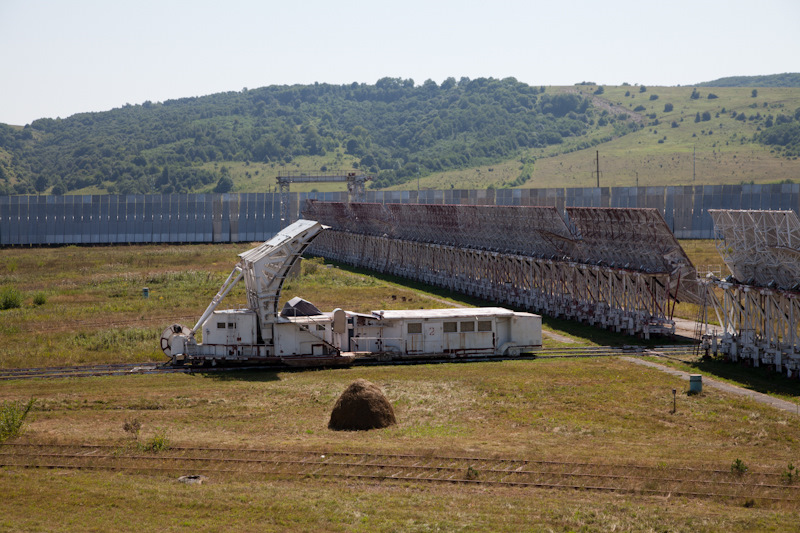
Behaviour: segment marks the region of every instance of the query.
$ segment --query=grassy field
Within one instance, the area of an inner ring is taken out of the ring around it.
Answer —
[[[46,366],[98,362],[132,362],[164,359],[156,342],[164,328],[176,322],[192,326],[216,293],[235,264],[238,253],[250,247],[246,244],[222,245],[148,245],[100,247],[14,248],[4,250],[0,262],[0,289],[13,288],[22,295],[21,308],[0,311],[0,335],[4,341],[0,346],[0,367]],[[324,265],[315,260],[304,262],[304,276],[289,281],[284,287],[283,302],[294,296],[306,297],[326,312],[338,307],[360,312],[382,309],[450,307],[454,305],[478,306],[487,303],[419,284],[409,284],[399,279]],[[585,344],[628,344],[631,338],[563,321],[546,320],[544,325]],[[696,264],[711,264],[718,255],[711,241],[687,241],[687,252]],[[243,283],[227,297],[224,307],[245,307]],[[697,315],[696,307],[682,304],[678,310],[688,319]],[[149,291],[149,299],[142,298],[145,286]]]
[[[643,94],[634,86],[606,86],[597,103],[614,111],[607,116],[623,113],[638,115],[643,126],[640,130],[615,138],[612,123],[585,137],[567,138],[563,144],[529,151],[526,156],[536,158],[533,175],[524,187],[538,188],[555,187],[596,187],[596,151],[600,152],[601,187],[628,186],[698,185],[754,183],[774,183],[786,180],[798,181],[800,174],[800,160],[778,157],[770,148],[751,141],[764,122],[749,117],[783,114],[791,115],[800,105],[800,90],[793,88],[759,88],[757,97],[753,98],[751,88],[699,88],[700,98],[691,99],[692,87],[648,87]],[[501,187],[519,176],[521,164],[517,159],[500,164],[434,174],[420,180],[420,187],[432,189]],[[553,87],[552,91],[577,91],[590,98],[596,86],[578,87]],[[590,148],[579,149],[581,145],[595,138],[602,142]],[[733,111],[746,114],[749,120],[741,121],[731,117]],[[710,113],[710,120],[695,122],[696,114]],[[416,188],[416,182],[394,187],[400,189]],[[718,98],[708,100],[708,93],[716,94]],[[673,106],[672,111],[664,111],[667,103]],[[634,112],[640,104],[646,109]]]
[[[754,471],[780,472],[800,461],[800,433],[796,416],[709,388],[700,396],[686,396],[686,381],[617,359],[607,358],[359,368],[300,372],[243,372],[224,374],[166,375],[3,382],[0,402],[38,399],[23,434],[15,442],[108,444],[122,449],[130,443],[125,422],[140,421],[142,440],[163,434],[172,445],[394,453],[467,455],[651,466],[667,469],[691,467],[727,470],[737,458]],[[17,531],[105,530],[318,531],[792,531],[800,517],[796,507],[774,502],[533,489],[280,478],[267,476],[250,481],[217,477],[198,487],[180,485],[169,475],[4,468],[0,469],[0,530]],[[245,245],[151,246],[6,249],[0,259],[0,287],[13,286],[23,294],[22,308],[0,311],[1,367],[67,364],[78,362],[164,360],[155,342],[163,327],[177,320],[191,325],[216,292]],[[305,261],[302,276],[288,282],[282,297],[305,296],[325,311],[337,306],[362,311],[383,308],[440,307],[481,303],[416,285],[403,286],[392,280]],[[344,387],[361,377],[381,386],[397,412],[398,426],[366,433],[335,432],[327,430],[329,412]],[[546,329],[573,337],[578,345],[633,342],[631,338],[548,319]],[[764,376],[745,385],[800,403],[798,382],[782,379],[777,388]],[[713,242],[693,242],[686,250],[693,259],[714,257]],[[230,295],[225,307],[244,304],[242,291]],[[679,390],[677,412],[672,414],[672,388]],[[45,303],[34,304],[35,294],[45,294]],[[747,382],[747,376],[731,375],[732,381]],[[142,298],[143,286],[150,288],[150,298]]]
[[[22,307],[1,311],[0,332],[4,342],[0,346],[0,367],[44,366],[97,362],[165,360],[156,342],[164,328],[176,322],[193,326],[219,289],[238,259],[237,254],[249,247],[245,244],[230,245],[134,246],[82,248],[74,247],[5,250],[0,261],[0,287],[14,288],[22,294]],[[323,266],[316,262],[306,262],[306,275],[300,280],[290,280],[284,287],[282,303],[295,295],[306,296],[327,312],[337,307],[363,312],[377,309],[449,307],[444,300],[377,279]],[[225,299],[225,308],[245,307],[244,284],[239,284]],[[34,301],[37,295],[46,302],[38,306]],[[142,298],[145,286],[149,291],[149,299]]]
[[[143,440],[160,431],[175,445],[301,450],[465,455],[657,466],[664,469],[693,467],[726,470],[738,458],[754,471],[780,471],[799,458],[797,417],[712,390],[698,396],[679,395],[677,413],[671,414],[673,387],[684,392],[686,385],[678,379],[619,360],[554,360],[291,372],[250,372],[228,375],[141,376],[6,383],[0,392],[0,400],[40,398],[25,433],[18,441],[38,443],[106,443],[124,448],[130,440],[123,427],[127,420],[140,420]],[[284,479],[267,476],[248,482],[212,476],[207,486],[181,487],[172,476],[76,472],[68,469],[38,471],[6,468],[1,471],[0,527],[5,530],[113,529],[206,530],[349,530],[606,531],[614,527],[627,531],[790,531],[797,524],[797,508],[778,503],[619,494],[452,486],[405,483],[326,482],[314,479]],[[356,377],[378,383],[394,406],[399,423],[392,428],[365,433],[331,432],[325,426],[337,395]]]

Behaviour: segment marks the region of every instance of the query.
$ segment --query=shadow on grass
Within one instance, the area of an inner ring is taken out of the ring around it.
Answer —
[[[778,394],[800,400],[800,380],[788,378],[784,375],[778,373],[767,367],[760,367],[756,368],[739,363],[728,362],[718,359],[706,359],[687,364],[696,369],[699,373],[732,381],[748,389],[766,394]]]
[[[251,382],[264,382],[280,381],[279,372],[283,372],[283,370],[267,369],[234,369],[218,371],[203,371],[201,368],[188,374],[191,376],[200,377],[220,382],[242,381]]]
[[[586,342],[604,346],[619,346],[632,345],[648,347],[671,345],[694,344],[694,340],[683,337],[656,337],[646,340],[570,320],[554,318],[542,315],[543,327],[581,339]],[[498,306],[497,302],[489,301],[455,292],[448,289],[422,283],[417,281],[353,266],[325,259],[326,263],[331,264],[344,271],[366,276],[370,276],[382,281],[425,292],[443,298],[448,298],[464,304],[476,306]],[[518,311],[530,311],[526,309],[503,304],[504,307]]]

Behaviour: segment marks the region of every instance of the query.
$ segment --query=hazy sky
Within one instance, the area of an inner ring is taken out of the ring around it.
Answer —
[[[0,0],[0,122],[22,125],[43,117],[66,117],[78,112],[106,110],[124,105],[283,84],[374,82],[385,76],[414,79],[419,85],[427,79],[439,82],[448,77],[512,77],[533,85],[566,85],[586,80],[604,84],[686,85],[727,76],[800,72],[800,0],[675,0],[666,2],[618,0],[524,0],[408,0],[388,2],[380,0],[216,0]]]

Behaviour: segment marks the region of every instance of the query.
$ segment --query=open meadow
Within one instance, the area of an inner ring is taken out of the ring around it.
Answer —
[[[569,187],[595,187],[597,182],[595,172],[599,150],[600,187],[619,187],[681,185],[709,185],[797,181],[800,170],[800,159],[782,157],[772,148],[753,141],[753,137],[763,128],[766,116],[793,113],[800,105],[800,92],[795,88],[759,88],[754,98],[751,88],[698,88],[698,98],[692,98],[693,87],[648,87],[642,92],[641,86],[606,86],[602,95],[593,96],[596,86],[555,87],[553,91],[574,92],[593,99],[596,107],[605,110],[603,117],[606,124],[586,136],[566,138],[562,144],[528,151],[524,156],[535,161],[530,179],[521,186],[528,188]],[[420,179],[420,187],[432,189],[474,189],[506,186],[518,178],[523,167],[517,158],[502,163],[436,173]],[[639,130],[621,135],[615,129],[614,117],[631,116],[639,125]],[[415,182],[392,188],[407,189],[417,187]]]
[[[269,474],[225,473],[223,457],[204,485],[178,484],[177,475],[198,473],[190,461],[172,460],[169,471],[0,467],[0,531],[121,530],[214,531],[797,531],[799,483],[792,467],[800,463],[800,416],[710,388],[689,396],[685,380],[613,357],[590,359],[544,359],[432,365],[381,366],[309,371],[258,371],[7,381],[0,388],[0,403],[36,400],[21,436],[0,447],[4,460],[19,444],[108,446],[110,455],[126,458],[132,453],[164,461],[183,446],[233,450],[270,449],[323,455],[339,453],[415,455],[421,462],[433,456],[524,459],[586,466],[614,478],[618,491],[408,481]],[[106,362],[164,361],[156,342],[163,328],[175,321],[193,325],[248,245],[225,245],[74,247],[3,250],[0,260],[0,288],[12,287],[21,294],[22,307],[0,311],[0,367],[14,367]],[[360,311],[481,304],[462,297],[311,261],[304,261],[303,273],[284,287],[283,299],[303,296],[325,311],[338,307]],[[358,377],[379,385],[395,409],[398,425],[368,432],[338,432],[327,429],[329,414],[339,394]],[[795,494],[793,501],[770,500],[742,490],[732,497],[690,496],[712,484],[735,487],[756,475],[770,475],[781,494]],[[716,374],[800,404],[800,384],[781,377],[756,374],[751,382],[720,365]],[[545,329],[574,340],[569,346],[634,343],[633,339],[549,319]],[[658,482],[635,482],[612,472],[650,468],[669,476],[688,476],[681,493],[657,492]],[[714,259],[713,242],[696,242],[685,248],[695,262]],[[244,304],[243,291],[228,296],[222,308]],[[559,343],[545,336],[545,348]]]

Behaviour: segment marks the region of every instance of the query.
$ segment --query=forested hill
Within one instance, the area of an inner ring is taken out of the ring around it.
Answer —
[[[716,80],[697,84],[698,87],[800,87],[800,73],[783,73],[779,74],[758,76],[738,76],[721,78]]]
[[[561,143],[565,137],[584,135],[596,123],[590,99],[574,94],[530,86],[513,79],[448,79],[440,85],[430,81],[418,86],[411,80],[384,77],[375,84],[276,86],[123,107],[106,112],[78,114],[64,119],[39,119],[21,129],[0,124],[0,194],[21,194],[46,191],[58,194],[89,187],[114,193],[190,192],[212,188],[225,193],[233,184],[226,174],[225,161],[269,163],[277,171],[298,169],[289,167],[296,158],[319,162],[308,156],[325,156],[332,165],[360,169],[377,177],[371,186],[384,187],[436,171],[468,167],[511,158],[525,149]],[[625,114],[614,118],[621,134],[637,127]]]

